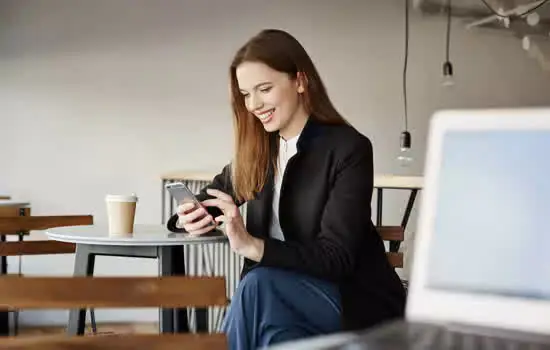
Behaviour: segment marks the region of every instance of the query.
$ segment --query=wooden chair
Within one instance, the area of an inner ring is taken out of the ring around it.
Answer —
[[[42,240],[24,241],[23,239],[30,231],[37,230],[43,230],[56,227],[86,225],[93,225],[93,217],[89,215],[83,216],[74,215],[70,216],[27,216],[31,213],[29,208],[25,208],[21,214],[26,216],[0,216],[0,236],[18,235],[19,241],[0,241],[0,257],[32,255],[67,254],[71,254],[75,252],[75,244],[47,240]],[[17,320],[18,316],[17,312],[14,313],[15,335],[19,329]],[[95,320],[92,310],[92,325],[95,332],[96,329]],[[21,260],[18,265],[21,266]],[[18,212],[20,209],[15,208]]]
[[[57,227],[87,225],[93,225],[93,216],[87,215],[85,216],[74,215],[70,216],[26,216],[0,217],[0,235],[17,235],[23,237],[33,230],[44,230]],[[75,252],[75,244],[46,240],[41,240],[25,241],[18,241],[0,242],[0,256],[42,255],[49,254],[69,254]]]
[[[378,226],[376,228],[378,232],[384,241],[395,242],[404,242],[404,231],[403,227],[399,226]],[[403,253],[399,252],[390,252],[392,251],[386,253],[388,259],[391,265],[395,268],[402,268],[404,259],[403,257]]]
[[[2,304],[11,308],[25,309],[96,308],[154,307],[175,308],[221,306],[227,306],[225,282],[224,277],[185,277],[181,276],[159,277],[7,277],[0,278],[0,299]],[[227,349],[226,335],[219,333],[182,334],[128,334],[93,336],[68,336],[8,337],[0,340],[2,349],[25,350],[76,349],[80,350],[129,349]]]
[[[378,226],[376,228],[378,232],[384,241],[395,242],[403,242],[405,237],[404,230],[403,226]],[[402,252],[391,251],[390,247],[390,251],[386,253],[388,259],[393,268],[403,268],[404,264],[404,256]],[[401,280],[406,292],[408,292],[408,280]]]

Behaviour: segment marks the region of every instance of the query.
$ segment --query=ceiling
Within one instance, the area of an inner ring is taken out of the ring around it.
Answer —
[[[504,14],[510,15],[510,22],[508,23],[502,18],[496,15],[484,4],[482,0],[455,0],[451,2],[453,18],[460,18],[469,29],[475,28],[484,29],[494,29],[501,30],[506,33],[522,38],[528,35],[535,36],[543,36],[550,39],[550,2],[542,6],[535,11],[539,16],[539,20],[537,25],[532,26],[528,24],[526,19],[517,16],[540,4],[542,0],[485,0],[493,9]],[[447,0],[413,0],[414,8],[425,15],[445,15]]]

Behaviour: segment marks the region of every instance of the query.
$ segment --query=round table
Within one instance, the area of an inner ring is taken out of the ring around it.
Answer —
[[[227,237],[220,231],[214,231],[211,233],[199,236],[195,236],[184,233],[175,233],[170,231],[163,225],[151,225],[135,224],[133,235],[109,235],[107,224],[67,227],[63,227],[46,230],[46,235],[53,240],[78,244],[96,244],[108,246],[129,246],[133,247],[146,246],[180,246],[190,244],[218,243],[227,242]]]
[[[108,225],[97,225],[66,227],[51,229],[45,232],[49,239],[76,244],[76,251],[74,271],[74,276],[92,276],[94,271],[95,256],[99,255],[138,258],[151,258],[158,259],[159,265],[159,276],[186,275],[183,245],[227,242],[227,237],[220,231],[216,230],[209,234],[198,236],[194,236],[184,233],[175,233],[168,231],[164,225],[135,225],[133,235],[110,235],[108,231]],[[164,333],[183,332],[189,332],[189,327],[186,309],[161,309],[159,319],[160,331]],[[68,329],[69,335],[84,335],[86,309],[70,310]],[[202,332],[207,331],[208,327],[207,316],[207,309],[196,309],[196,315],[197,331]]]

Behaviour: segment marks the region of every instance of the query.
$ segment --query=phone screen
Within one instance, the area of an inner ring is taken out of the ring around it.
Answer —
[[[165,186],[168,191],[178,204],[179,205],[186,203],[194,203],[196,208],[204,207],[202,204],[189,188],[185,184],[180,182],[170,183]],[[212,220],[213,228],[218,225]],[[196,220],[200,220],[203,216]]]
[[[202,206],[200,202],[188,187],[184,183],[179,182],[173,183],[166,185],[166,188],[179,205],[186,203],[193,203],[198,207]]]

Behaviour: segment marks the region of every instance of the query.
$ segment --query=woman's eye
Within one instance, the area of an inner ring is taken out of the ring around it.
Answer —
[[[260,90],[262,93],[266,93],[269,92],[272,88],[273,87],[265,87],[267,88],[263,88]]]
[[[249,94],[242,94],[242,96],[245,100],[246,99],[249,97]]]

